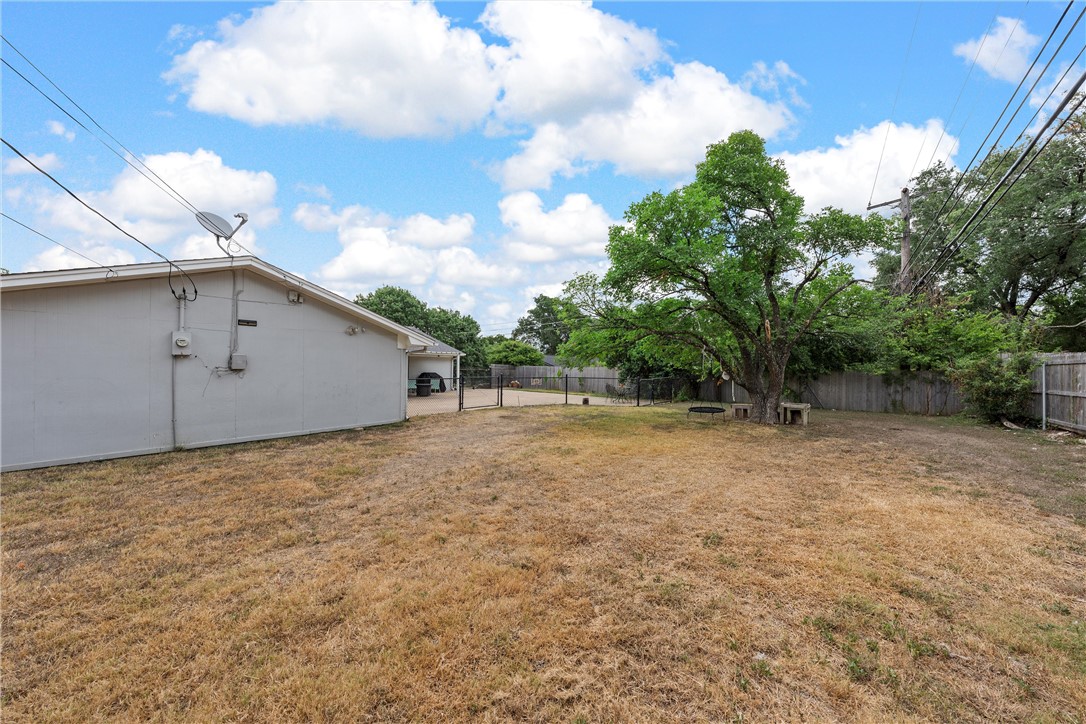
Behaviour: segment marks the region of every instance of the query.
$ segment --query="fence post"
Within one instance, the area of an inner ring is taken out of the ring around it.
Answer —
[[[458,392],[458,397],[459,411],[463,411],[464,407],[464,375],[461,374],[459,379]]]
[[[1041,384],[1042,406],[1042,431],[1047,430],[1047,387],[1046,362],[1042,360],[1041,371]]]
[[[504,388],[503,375],[499,373],[498,380],[498,406],[503,408],[503,396]]]
[[[636,384],[636,390],[637,388],[636,397],[636,406],[640,408],[640,392],[641,380],[642,379],[638,378]]]
[[[564,385],[564,397],[565,399],[564,404],[568,405],[568,388],[569,380],[568,375],[563,377]]]

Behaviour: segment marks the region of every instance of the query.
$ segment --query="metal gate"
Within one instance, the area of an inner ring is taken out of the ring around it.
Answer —
[[[459,394],[459,410],[489,407],[501,406],[502,402],[503,379],[502,375],[488,376],[464,376],[460,377]]]

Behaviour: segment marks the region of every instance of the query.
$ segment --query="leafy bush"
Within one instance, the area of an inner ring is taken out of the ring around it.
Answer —
[[[486,354],[488,364],[501,364],[517,366],[532,365],[542,365],[544,361],[543,353],[531,346],[516,340],[509,339],[487,347]]]
[[[1018,353],[1005,358],[994,355],[981,357],[964,364],[953,373],[954,380],[959,386],[971,411],[988,421],[995,422],[1003,418],[1014,421],[1024,421],[1030,418],[1033,384],[1031,373],[1036,363],[1029,353]]]

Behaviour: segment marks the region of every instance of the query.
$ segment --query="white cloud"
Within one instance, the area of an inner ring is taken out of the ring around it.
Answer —
[[[452,27],[432,4],[393,2],[333,3],[282,3],[257,9],[245,21],[222,20],[219,25],[220,40],[203,40],[178,57],[164,77],[189,93],[188,107],[205,112],[221,114],[255,125],[333,122],[375,137],[440,135],[476,125],[491,109],[499,88],[488,59],[485,45],[474,30]]]
[[[544,262],[573,257],[599,257],[605,254],[609,228],[614,222],[602,207],[585,194],[568,194],[561,205],[551,211],[544,211],[542,199],[533,192],[518,192],[505,197],[499,203],[501,221],[511,230],[503,243],[504,252],[512,259],[524,262]]]
[[[440,135],[480,127],[489,133],[532,133],[517,153],[492,169],[506,191],[548,188],[555,173],[570,177],[604,163],[613,164],[617,173],[649,177],[674,177],[689,173],[709,145],[737,130],[750,129],[773,139],[794,121],[789,105],[804,105],[796,90],[805,81],[784,62],[759,62],[737,82],[701,62],[672,64],[655,32],[592,7],[588,2],[490,3],[478,20],[497,41],[487,45],[475,30],[455,26],[430,3],[280,3],[256,10],[245,20],[227,19],[219,23],[219,40],[202,40],[177,57],[165,79],[181,86],[191,108],[256,124],[336,124],[381,138]]]
[[[420,213],[407,218],[398,224],[395,237],[400,242],[428,248],[440,248],[464,244],[472,238],[475,220],[471,214],[452,214],[443,221]]]
[[[339,236],[343,249],[341,253],[320,268],[318,275],[320,279],[337,283],[355,282],[362,286],[374,286],[390,283],[422,285],[430,278],[432,264],[431,256],[419,248],[397,244],[390,239],[386,229],[372,226],[356,225],[340,229]]]
[[[437,254],[436,275],[441,282],[465,286],[484,287],[507,286],[515,283],[522,277],[522,270],[515,265],[507,262],[487,263],[480,259],[472,249],[464,247],[456,247],[442,250]]]
[[[1051,74],[1047,81],[1038,85],[1029,99],[1030,108],[1041,108],[1035,122],[1028,130],[1029,134],[1036,135],[1072,88],[1077,80],[1086,69],[1086,65],[1078,64],[1069,68],[1069,64],[1065,62]],[[1072,102],[1064,112],[1064,115],[1075,107]],[[1053,122],[1058,126],[1058,120]]]
[[[953,53],[968,63],[972,63],[975,56],[977,65],[991,76],[998,79],[1017,83],[1025,74],[1030,64],[1030,57],[1040,38],[1029,33],[1024,22],[1018,19],[999,16],[996,20],[994,27],[985,35],[954,46]]]
[[[420,213],[398,220],[388,215],[357,205],[347,206],[336,214],[329,205],[302,203],[294,210],[293,219],[309,231],[322,232],[352,227],[369,227],[382,229],[390,239],[402,244],[428,248],[442,248],[466,244],[472,237],[475,219],[471,214],[452,214],[442,220]]]
[[[55,153],[48,153],[41,155],[31,153],[27,153],[26,156],[31,162],[47,172],[61,168],[63,164]],[[36,169],[20,157],[15,157],[8,160],[4,166],[4,174],[11,176],[18,175],[39,173]]]
[[[70,245],[78,254],[58,246],[53,246],[31,258],[22,271],[39,271],[90,267],[96,264],[107,267],[134,263],[136,259],[130,252],[107,245],[95,244],[86,245],[75,243]]]
[[[300,204],[292,218],[309,231],[336,231],[343,249],[337,256],[320,268],[319,275],[323,280],[341,285],[349,281],[365,288],[391,283],[419,286],[435,278],[446,285],[446,296],[455,296],[450,285],[491,286],[515,281],[520,271],[488,263],[467,246],[473,234],[474,218],[469,214],[452,214],[443,221],[420,213],[400,220],[358,205],[346,207],[337,212],[325,205]]]
[[[738,130],[752,129],[765,137],[774,138],[792,122],[793,117],[785,102],[771,102],[754,95],[715,69],[697,62],[674,65],[673,75],[660,77],[643,86],[628,107],[614,111],[589,114],[571,126],[544,124],[529,141],[521,142],[521,152],[502,163],[497,172],[506,190],[549,188],[551,174],[558,172],[568,176],[578,171],[577,162],[611,162],[619,173],[650,177],[687,175],[704,156],[706,147]]]
[[[798,86],[806,85],[806,80],[796,72],[784,61],[777,61],[771,66],[763,61],[756,61],[753,65],[751,70],[744,74],[741,80],[742,87],[748,91],[755,90],[772,93],[776,99],[786,99],[792,105],[800,107],[808,107],[798,92]]]
[[[296,191],[320,198],[326,200],[332,200],[332,194],[329,188],[323,184],[310,184],[298,182],[294,187]]]
[[[54,120],[50,120],[45,124],[49,133],[63,138],[69,142],[73,141],[75,137],[75,133],[67,129],[62,122]]]
[[[873,203],[898,197],[903,186],[926,166],[930,158],[942,160],[956,153],[959,146],[958,138],[943,134],[942,121],[932,119],[921,127],[884,121],[871,129],[861,128],[846,136],[836,136],[834,147],[814,149],[795,153],[782,153],[778,156],[785,162],[793,188],[805,199],[807,212],[814,212],[826,206],[835,206],[853,213],[865,213],[878,168],[878,181],[874,191]],[[878,166],[885,138],[886,152]]]
[[[175,152],[144,157],[144,163],[199,209],[232,218],[234,212],[248,212],[249,222],[237,238],[254,251],[255,231],[278,220],[278,210],[274,205],[277,184],[271,173],[240,170],[226,166],[215,152],[198,149],[195,153]],[[126,167],[114,180],[108,189],[100,191],[77,191],[81,198],[135,236],[170,257],[180,258],[197,249],[209,252],[211,256],[221,256],[210,233],[205,238],[211,245],[195,243],[193,237],[200,234],[198,223],[190,211],[157,188],[131,167]],[[76,232],[83,237],[126,247],[136,245],[64,193],[38,195],[34,200],[37,214],[46,218],[49,226]]]
[[[508,40],[508,46],[490,46],[490,52],[505,92],[497,107],[499,115],[532,122],[573,121],[588,112],[625,107],[641,88],[640,73],[666,57],[655,33],[595,9],[587,2],[508,3],[498,2],[488,5],[480,20],[489,31]]]
[[[431,304],[449,309],[454,309],[466,314],[470,314],[477,304],[476,296],[470,292],[457,289],[456,285],[440,282],[430,285],[428,297]]]

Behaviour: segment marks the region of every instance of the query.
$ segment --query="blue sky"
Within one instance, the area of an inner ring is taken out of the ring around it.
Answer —
[[[237,239],[270,262],[348,297],[388,283],[406,287],[426,301],[472,314],[488,333],[508,332],[538,293],[556,294],[576,272],[604,270],[607,227],[644,194],[688,181],[706,146],[741,128],[754,128],[783,161],[811,211],[829,204],[857,212],[892,195],[933,159],[967,164],[1067,3],[434,3],[4,3],[0,18],[4,36],[99,123],[197,208],[231,218],[238,211],[250,216]],[[142,177],[5,66],[3,73],[3,137],[108,216],[170,258],[199,258],[221,254],[187,208]],[[5,148],[3,156],[3,212],[103,265],[152,260],[152,256],[76,204]],[[90,266],[86,260],[3,218],[2,266],[12,271]],[[1080,25],[1023,111],[1032,113],[1080,49],[1086,32]],[[6,44],[2,57],[92,129],[93,125]],[[1012,136],[1027,125],[1025,114],[1011,127]]]

